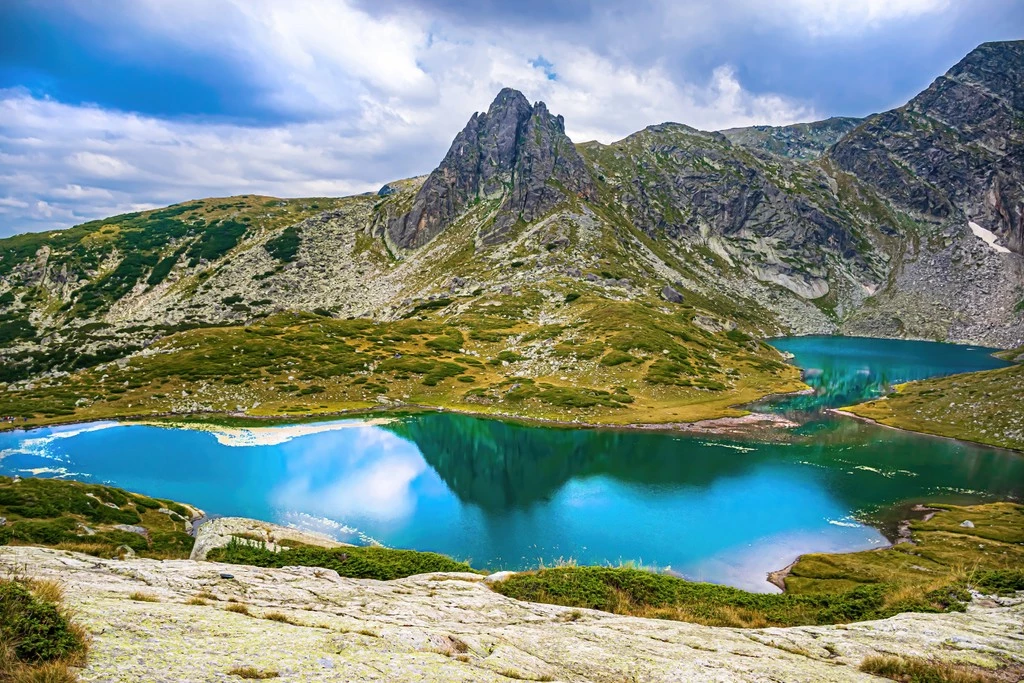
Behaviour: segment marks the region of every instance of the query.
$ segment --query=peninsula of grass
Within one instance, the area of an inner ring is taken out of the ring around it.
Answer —
[[[847,412],[893,427],[965,440],[1024,452],[1024,412],[1021,408],[1021,398],[1024,394],[1024,364],[1019,363],[1005,368],[930,379],[899,385],[896,392],[882,399],[843,408]],[[1011,359],[1024,356],[1024,346],[1001,355]]]
[[[756,594],[725,586],[690,581],[634,568],[592,567],[563,567],[516,574],[494,586],[495,591],[516,599],[607,611],[619,614],[687,621],[713,626],[758,627],[845,623],[884,618],[905,612],[940,612],[962,610],[969,599],[969,586],[987,593],[1011,593],[1024,587],[1024,506],[1005,502],[967,507],[945,506],[929,520],[911,523],[912,541],[883,550],[841,554],[809,554],[798,559],[785,580],[785,594]],[[959,526],[969,519],[974,527]]]

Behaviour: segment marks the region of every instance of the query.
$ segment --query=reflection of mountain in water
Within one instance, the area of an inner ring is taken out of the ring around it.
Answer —
[[[873,399],[889,393],[895,384],[925,377],[893,377],[887,372],[878,372],[868,367],[854,368],[845,366],[822,368],[811,368],[803,370],[802,375],[803,381],[811,387],[813,392],[786,396],[755,404],[756,408],[798,417],[806,413],[818,413],[829,408],[836,408]]]
[[[542,428],[451,414],[431,414],[393,423],[385,428],[416,443],[424,458],[463,502],[470,502],[489,510],[501,510],[526,506],[549,498],[570,479],[591,476],[610,476],[621,481],[654,486],[704,486],[721,476],[737,474],[766,457],[762,453],[704,446],[696,440],[662,434],[605,430]]]
[[[810,393],[777,398],[755,403],[753,408],[785,414],[798,420],[808,418],[829,408],[836,408],[874,399],[890,392],[896,384],[939,376],[1003,367],[1008,363],[992,356],[991,349],[930,342],[847,337],[812,336],[772,339],[773,346],[794,356],[794,363],[802,368],[804,381],[813,389]]]
[[[390,424],[386,428],[415,443],[425,459],[460,500],[495,513],[548,500],[570,480],[602,475],[652,490],[708,489],[720,478],[743,476],[763,467],[789,468],[792,477],[813,477],[848,509],[871,513],[903,501],[960,501],[1024,496],[1024,459],[1001,451],[865,425],[852,420],[833,418],[811,422],[797,430],[795,444],[711,441],[701,437],[629,431],[550,429],[450,414],[429,414]]]

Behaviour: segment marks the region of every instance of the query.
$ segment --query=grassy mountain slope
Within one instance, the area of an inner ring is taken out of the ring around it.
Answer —
[[[987,69],[993,60],[1018,70],[1017,44],[981,48],[906,107],[858,122],[842,120],[740,135],[702,132],[677,123],[652,126],[613,144],[569,144],[560,119],[511,90],[502,92],[485,115],[475,115],[432,175],[390,183],[378,193],[338,199],[279,200],[253,196],[203,200],[0,241],[0,414],[48,420],[190,410],[239,410],[256,414],[329,411],[397,402],[599,422],[666,422],[729,414],[729,406],[765,393],[796,387],[794,371],[778,366],[779,355],[753,339],[782,334],[851,332],[1016,346],[1024,340],[1024,257],[993,250],[970,232],[955,192],[942,200],[939,214],[906,199],[925,181],[918,166],[899,159],[913,152],[915,139],[953,154],[1004,141],[1016,146],[1018,133],[985,128],[1016,111],[1015,99],[958,123],[957,135],[938,136],[935,122],[919,129],[904,123],[918,114],[940,120],[953,81],[997,95],[1015,83]],[[1007,157],[974,156],[970,165],[946,170],[978,192],[1002,176]],[[839,137],[822,155],[767,151],[765,139],[797,135],[798,143],[819,148]]]

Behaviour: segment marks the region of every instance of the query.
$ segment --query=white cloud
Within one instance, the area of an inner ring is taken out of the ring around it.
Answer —
[[[849,34],[875,28],[890,22],[909,19],[946,10],[950,4],[950,0],[784,0],[781,4],[785,10],[782,14],[813,35]]]
[[[816,116],[812,108],[780,96],[747,92],[730,65],[721,65],[702,82],[683,82],[661,61],[641,64],[598,52],[582,44],[512,28],[493,32],[469,31],[433,22],[414,10],[398,15],[372,16],[343,2],[311,1],[299,8],[270,0],[180,0],[174,3],[141,0],[120,5],[117,48],[129,52],[157,37],[219,65],[246,71],[267,102],[297,122],[260,127],[198,120],[171,120],[39,98],[21,90],[0,91],[0,194],[25,206],[0,203],[0,234],[52,227],[199,197],[249,193],[289,196],[343,195],[375,189],[386,181],[427,172],[434,167],[473,111],[485,109],[501,86],[513,86],[565,117],[568,134],[575,140],[613,141],[650,124],[671,120],[707,129],[762,123],[781,124]],[[96,12],[98,4],[81,4],[96,22],[114,15]],[[530,65],[540,53],[553,65],[549,70]]]

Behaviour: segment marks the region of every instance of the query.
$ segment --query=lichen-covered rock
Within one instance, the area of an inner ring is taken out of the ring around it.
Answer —
[[[1024,649],[1019,636],[1024,624],[1024,604],[1015,599],[972,604],[964,614],[905,614],[883,621],[834,626],[738,630],[632,617],[516,601],[493,592],[477,574],[431,574],[389,582],[343,579],[332,571],[306,567],[271,569],[191,561],[107,560],[51,549],[0,547],[0,566],[63,582],[69,604],[92,638],[82,681],[225,681],[228,671],[239,666],[277,672],[283,681],[487,681],[529,680],[668,683],[683,681],[754,681],[827,682],[876,680],[855,668],[866,656],[878,654],[913,655],[990,667],[1024,663]],[[129,597],[142,590],[159,602],[137,602]],[[227,611],[228,605],[245,603],[249,615]],[[227,569],[234,578],[219,578]]]
[[[191,560],[205,560],[209,552],[216,548],[227,546],[233,538],[242,540],[262,543],[272,550],[288,547],[290,541],[327,548],[344,547],[350,544],[341,543],[325,535],[291,528],[251,519],[234,517],[223,517],[210,520],[200,525],[196,531],[196,539],[190,556]]]

